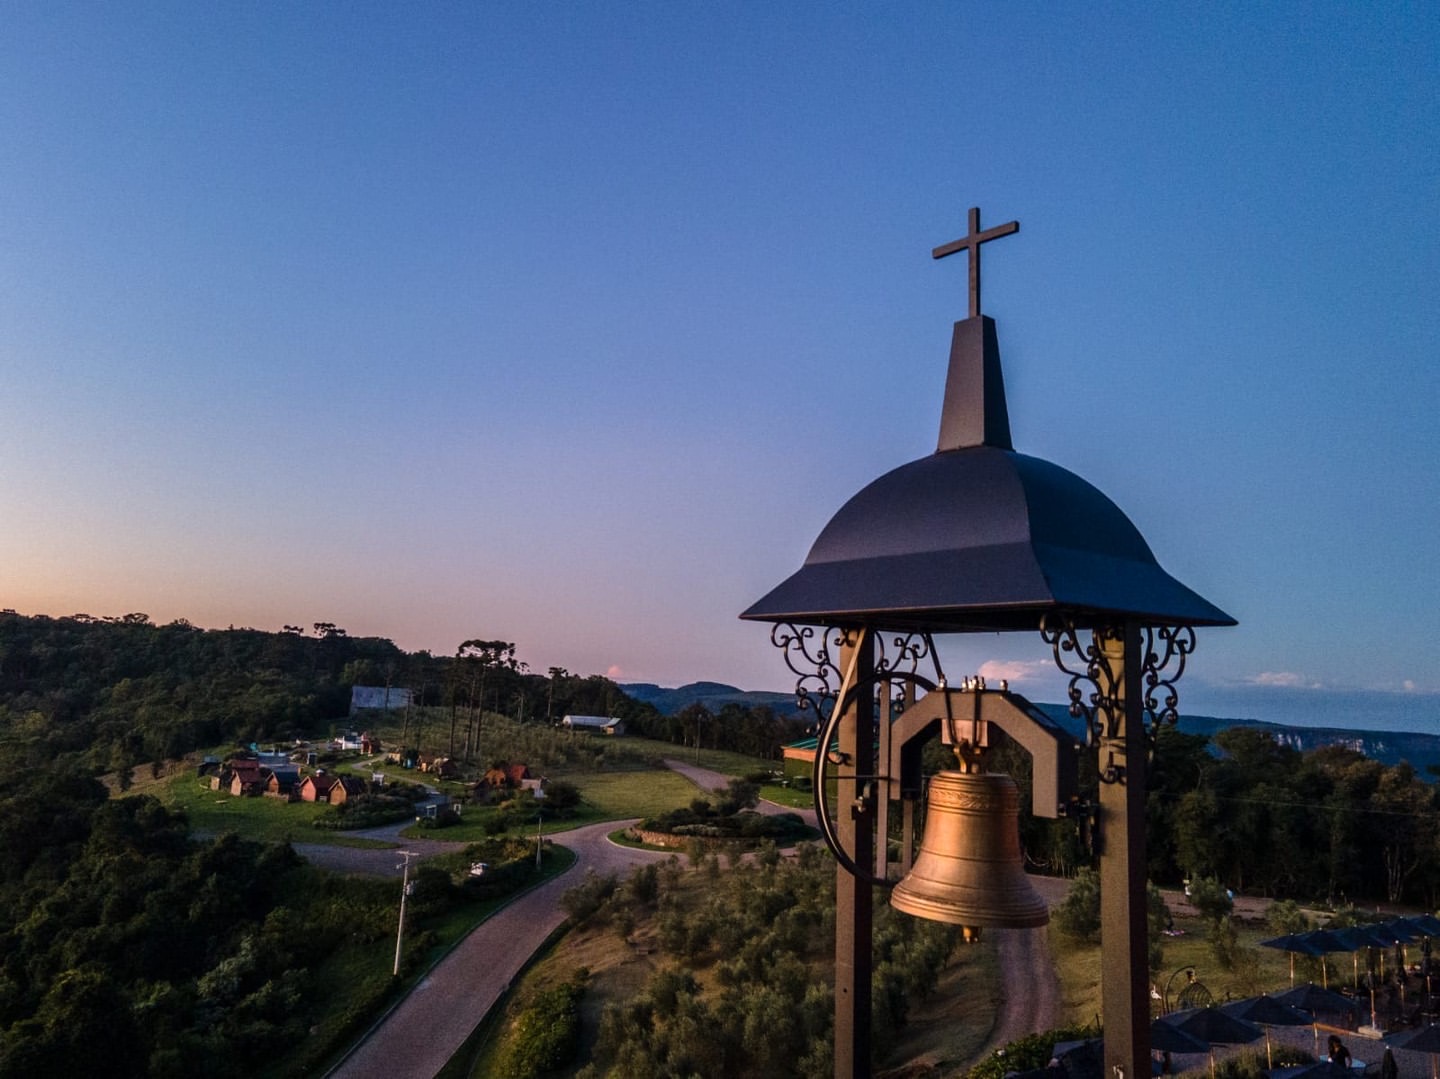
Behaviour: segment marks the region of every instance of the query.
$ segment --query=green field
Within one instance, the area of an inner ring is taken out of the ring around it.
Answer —
[[[209,790],[208,777],[202,779],[190,774],[180,774],[156,787],[152,792],[172,808],[184,810],[193,830],[211,835],[232,831],[246,838],[260,841],[318,843],[345,846],[385,847],[393,845],[382,841],[368,840],[314,827],[312,822],[330,807],[323,804],[286,801],[278,798],[256,797],[233,797],[227,792]]]
[[[1290,988],[1288,959],[1284,953],[1258,946],[1258,941],[1274,935],[1262,925],[1236,921],[1240,946],[1239,959],[1227,969],[1217,961],[1200,920],[1176,916],[1173,922],[1182,935],[1165,937],[1163,947],[1164,962],[1154,984],[1163,997],[1167,988],[1172,1008],[1177,995],[1187,982],[1185,971],[1189,968],[1217,1002]],[[1098,941],[1078,942],[1061,933],[1052,921],[1049,931],[1049,941],[1062,989],[1064,1023],[1092,1023],[1100,1013],[1101,948]],[[1159,1015],[1161,1001],[1153,1001],[1154,1011]],[[1304,979],[1297,966],[1297,982]]]

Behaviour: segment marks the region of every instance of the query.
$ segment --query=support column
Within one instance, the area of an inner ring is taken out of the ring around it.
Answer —
[[[1099,748],[1100,785],[1098,834],[1101,889],[1102,1003],[1104,1031],[1105,1079],[1147,1079],[1150,1073],[1145,813],[1147,749],[1143,726],[1140,627],[1129,621],[1117,632],[1095,631],[1096,642],[1112,680],[1108,690],[1110,715],[1098,714],[1102,730]]]
[[[869,1079],[871,1072],[871,1029],[873,889],[868,879],[859,879],[837,864],[836,887],[834,1079]],[[874,659],[873,636],[869,630],[853,631],[842,653],[840,668],[847,671],[854,656],[855,668],[854,684],[868,688],[854,695],[838,726],[839,751],[842,755],[836,793],[837,835],[840,847],[864,874],[875,864],[873,821],[863,794],[867,782],[854,777],[876,775],[874,752],[875,730],[873,696]],[[817,746],[817,752],[828,752],[827,746]]]

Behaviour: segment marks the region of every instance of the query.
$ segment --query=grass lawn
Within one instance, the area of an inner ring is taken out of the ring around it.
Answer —
[[[700,794],[693,783],[673,771],[659,771],[604,773],[566,776],[562,777],[578,787],[587,806],[595,808],[597,820],[613,819],[644,818],[686,805]]]
[[[1198,919],[1175,917],[1175,925],[1184,935],[1164,938],[1162,967],[1155,979],[1155,988],[1164,993],[1167,987],[1172,1009],[1176,997],[1187,984],[1186,969],[1190,969],[1216,1002],[1283,990],[1290,987],[1288,960],[1284,953],[1256,946],[1258,941],[1273,935],[1261,925],[1238,923],[1240,950],[1238,959],[1228,970],[1220,965],[1205,935],[1205,927]],[[1100,989],[1101,951],[1098,942],[1075,942],[1051,924],[1048,938],[1062,989],[1062,1023],[1093,1023],[1101,1011]],[[1158,1016],[1162,1002],[1152,1001],[1153,1010]],[[1303,980],[1297,968],[1297,981]]]
[[[225,791],[210,791],[208,777],[201,779],[189,773],[173,777],[152,791],[172,808],[185,810],[193,830],[215,834],[232,831],[246,838],[260,841],[333,843],[338,833],[314,828],[311,822],[329,806],[313,803],[292,803],[277,798],[255,797],[233,797]]]
[[[580,791],[583,804],[571,815],[564,818],[543,818],[542,830],[548,834],[603,821],[650,817],[687,804],[700,794],[694,785],[676,773],[662,769],[617,772],[558,774],[550,778],[573,783]],[[485,822],[497,812],[491,807],[466,806],[460,823],[441,829],[422,829],[414,825],[402,832],[403,836],[472,842],[486,837]],[[533,815],[526,829],[533,835],[535,823]]]
[[[761,770],[780,772],[782,768],[782,761],[764,759],[727,751],[701,748],[697,754],[695,747],[687,747],[668,742],[626,735],[623,739],[624,743],[639,752],[659,758],[677,760],[727,775],[737,777]]]
[[[814,809],[814,794],[812,790],[801,790],[791,787],[783,787],[775,782],[761,785],[761,797],[768,801],[794,809]],[[834,784],[832,782],[828,788],[832,795],[831,801],[833,805]]]

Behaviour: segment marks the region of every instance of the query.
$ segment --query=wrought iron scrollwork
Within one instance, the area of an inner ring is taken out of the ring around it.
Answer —
[[[1178,719],[1178,694],[1174,686],[1183,675],[1187,658],[1194,651],[1196,640],[1193,628],[1188,626],[1146,627],[1143,631],[1142,675],[1145,688],[1143,702],[1147,735],[1153,745],[1162,726],[1174,726]]]
[[[1101,740],[1116,737],[1123,728],[1123,692],[1102,643],[1122,639],[1126,629],[1121,625],[1096,626],[1088,643],[1082,643],[1072,617],[1048,615],[1042,619],[1041,636],[1051,646],[1057,667],[1070,677],[1068,688],[1071,715],[1085,719],[1088,746],[1096,746]],[[1194,652],[1196,638],[1192,627],[1185,626],[1141,627],[1140,670],[1143,695],[1140,704],[1140,717],[1151,754],[1161,727],[1174,725],[1178,719],[1178,695],[1175,685],[1183,674],[1188,656]],[[1102,764],[1102,778],[1113,782],[1115,769]]]
[[[884,634],[875,634],[876,650],[876,680],[892,686],[892,704],[897,710],[904,707],[906,685],[912,683],[922,661],[928,659],[935,672],[937,682],[943,683],[944,678],[932,637],[929,633],[920,632],[891,638],[892,657],[886,648]]]
[[[1120,638],[1125,630],[1119,626],[1097,626],[1089,642],[1082,642],[1072,617],[1047,614],[1041,621],[1041,639],[1051,646],[1055,662],[1060,671],[1069,676],[1068,691],[1071,715],[1085,720],[1087,746],[1096,746],[1101,738],[1116,736],[1123,718],[1120,684],[1101,645],[1102,640]]]
[[[838,661],[842,648],[849,643],[855,630],[835,627],[798,626],[790,623],[776,623],[771,632],[772,644],[781,649],[786,665],[797,678],[795,694],[798,710],[813,711],[821,723],[832,713],[841,679]],[[895,704],[899,706],[905,684],[913,681],[922,661],[929,660],[939,680],[944,678],[930,633],[918,632],[888,638],[880,633],[874,633],[876,683],[897,686]]]
[[[848,641],[850,631],[833,627],[798,626],[788,623],[778,623],[771,629],[772,644],[781,649],[785,664],[797,678],[795,694],[798,710],[813,710],[821,723],[828,719],[833,710],[841,679],[837,660],[842,648]]]

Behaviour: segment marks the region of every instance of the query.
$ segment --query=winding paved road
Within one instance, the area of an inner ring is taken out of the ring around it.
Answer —
[[[630,822],[606,822],[550,836],[577,854],[573,868],[517,899],[475,929],[410,992],[329,1075],[339,1079],[431,1079],[451,1058],[547,937],[565,920],[559,897],[591,868],[600,873],[624,873],[639,864],[664,860],[670,854],[622,847],[610,842],[607,835]],[[1014,989],[1004,993],[984,1055],[1024,1034],[1057,1026],[1060,1015],[1060,993],[1044,930],[990,930],[1005,985]],[[394,850],[375,850],[303,844],[295,849],[314,863],[337,871],[398,876],[400,860]],[[462,848],[464,844],[428,839],[400,839],[403,823],[356,834],[397,842],[424,856]],[[707,792],[725,787],[731,777],[672,759],[665,764]],[[1062,899],[1068,882],[1056,879],[1030,878],[1052,905]],[[797,812],[814,826],[814,809],[796,810],[762,800],[759,810],[766,813]]]
[[[631,823],[611,821],[553,834],[550,838],[574,851],[578,860],[569,870],[527,893],[484,921],[426,976],[330,1074],[338,1079],[431,1079],[448,1062],[545,939],[566,919],[558,899],[588,870],[622,874],[638,864],[666,859],[670,854],[622,847],[609,841],[608,834]],[[394,851],[364,851],[346,848],[324,848],[354,855],[380,855],[391,868],[398,862]],[[416,841],[405,840],[409,849],[416,849]]]

